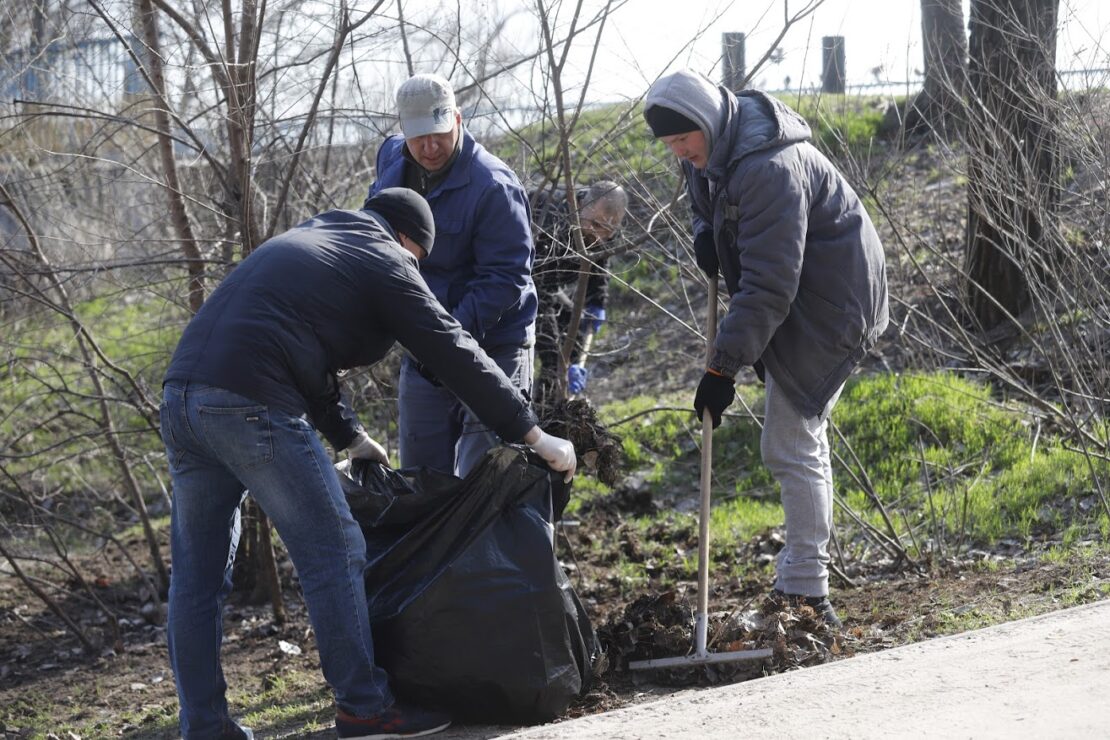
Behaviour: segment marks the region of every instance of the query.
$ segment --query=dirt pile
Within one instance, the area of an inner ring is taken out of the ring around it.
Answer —
[[[757,608],[748,609],[747,605],[731,613],[709,614],[708,647],[711,652],[731,652],[769,648],[774,652],[769,659],[651,670],[651,681],[674,686],[719,684],[780,672],[787,669],[818,664],[848,652],[846,645],[850,637],[827,626],[810,606],[793,607],[767,596]],[[605,662],[597,670],[602,675],[628,671],[628,661],[688,655],[693,652],[694,614],[690,605],[680,601],[674,591],[641,596],[597,629],[598,635],[606,652]]]
[[[599,480],[609,486],[615,486],[623,477],[623,451],[620,437],[614,434],[598,421],[595,408],[587,399],[559,400],[553,405],[544,409],[540,423],[546,432],[571,440],[587,471],[595,475]]]

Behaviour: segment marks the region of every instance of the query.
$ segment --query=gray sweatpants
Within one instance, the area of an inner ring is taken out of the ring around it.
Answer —
[[[830,449],[827,436],[828,417],[843,388],[837,390],[819,417],[803,418],[767,372],[765,416],[761,440],[762,459],[781,488],[781,499],[785,514],[786,544],[777,557],[775,588],[790,595],[823,596],[828,594],[828,547],[831,533],[833,484]]]

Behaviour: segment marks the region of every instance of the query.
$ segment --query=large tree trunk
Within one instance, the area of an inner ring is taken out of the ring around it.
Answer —
[[[922,91],[917,95],[907,113],[905,127],[908,136],[917,136],[932,133],[947,141],[962,129],[963,101],[966,84],[968,47],[961,0],[921,0],[925,82]]]
[[[972,314],[983,329],[993,328],[1009,315],[1016,316],[1029,305],[1029,280],[1043,273],[1043,267],[1054,262],[1046,237],[1056,211],[1055,59],[1058,0],[974,0],[971,4],[968,125],[969,159],[967,253],[968,298]]]

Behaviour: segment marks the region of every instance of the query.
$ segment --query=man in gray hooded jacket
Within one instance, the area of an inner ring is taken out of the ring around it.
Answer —
[[[694,249],[697,262],[712,281],[722,274],[730,297],[728,312],[720,324],[712,356],[693,401],[699,417],[708,409],[716,427],[734,398],[734,377],[742,366],[752,365],[766,382],[765,420],[761,440],[762,459],[781,486],[787,542],[778,556],[774,596],[791,603],[812,605],[833,627],[841,624],[828,599],[828,547],[832,523],[832,472],[826,422],[848,376],[880,336],[889,319],[883,248],[860,199],[833,164],[810,143],[811,129],[797,113],[765,93],[749,89],[737,96],[694,71],[679,71],[660,78],[647,92],[644,115],[653,133],[681,160],[693,215]]]

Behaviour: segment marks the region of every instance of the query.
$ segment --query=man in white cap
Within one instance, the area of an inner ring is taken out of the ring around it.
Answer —
[[[522,392],[531,392],[537,297],[531,274],[534,255],[528,198],[519,180],[507,165],[478,144],[464,127],[450,82],[436,74],[418,74],[405,81],[397,90],[396,101],[402,134],[388,137],[377,152],[375,182],[370,186],[369,197],[388,187],[408,187],[427,198],[436,222],[435,250],[420,264],[420,272],[437,298]],[[402,362],[399,384],[399,448],[401,467],[427,467],[464,477],[498,439],[425,365],[408,356]]]

